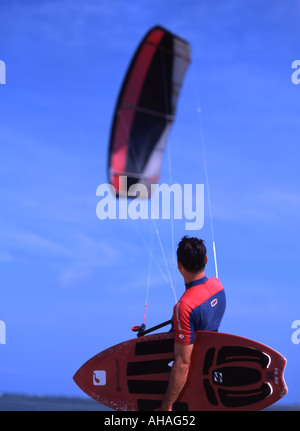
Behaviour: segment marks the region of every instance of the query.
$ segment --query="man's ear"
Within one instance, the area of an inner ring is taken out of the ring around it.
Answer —
[[[206,265],[208,261],[208,257],[206,255]]]

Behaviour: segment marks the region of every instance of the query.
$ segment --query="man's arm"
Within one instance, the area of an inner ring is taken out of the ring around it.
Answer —
[[[186,382],[189,370],[192,351],[193,349],[193,344],[188,345],[178,344],[175,343],[174,349],[175,357],[173,366],[171,371],[168,385],[166,393],[164,398],[162,402],[160,410],[165,411],[171,411],[173,403],[176,401]]]

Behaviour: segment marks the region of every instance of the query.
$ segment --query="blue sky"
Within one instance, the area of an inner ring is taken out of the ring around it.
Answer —
[[[196,0],[88,1],[18,1],[1,1],[0,11],[0,59],[6,63],[6,85],[0,85],[1,186],[0,261],[1,266],[0,319],[6,323],[6,345],[0,345],[0,391],[36,394],[83,395],[72,381],[73,373],[91,356],[112,345],[133,337],[131,326],[140,324],[143,318],[150,259],[147,247],[153,239],[153,253],[165,272],[161,251],[151,222],[123,220],[99,220],[96,216],[97,186],[106,182],[107,147],[114,106],[125,71],[140,40],[152,25],[160,24],[189,41],[192,47],[192,59],[179,100],[176,120],[168,140],[172,171],[172,182],[198,184],[205,182],[201,142],[205,145],[219,273],[227,293],[227,312],[220,330],[258,340],[281,352],[288,360],[285,377],[290,391],[281,402],[300,403],[300,377],[298,371],[300,346],[292,343],[292,321],[300,319],[299,266],[299,177],[300,87],[291,82],[291,62],[300,58],[299,43],[300,2]],[[174,303],[173,294],[157,266],[152,264],[147,317],[147,327],[169,319]],[[203,230],[186,232],[184,219],[174,222],[175,245],[185,233],[205,238],[209,256],[207,275],[214,276],[210,223],[206,200]],[[170,221],[160,220],[158,226],[178,298],[183,292],[183,282],[174,267]],[[166,156],[162,169],[162,183],[170,180]]]

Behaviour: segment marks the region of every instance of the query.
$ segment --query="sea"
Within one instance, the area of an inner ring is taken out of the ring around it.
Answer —
[[[0,411],[102,411],[111,412],[115,411],[89,398],[53,396],[42,396],[4,393],[0,395]],[[287,405],[280,403],[276,403],[265,410],[276,411],[300,411],[300,405]]]
[[[0,394],[0,411],[114,411],[90,398],[71,397],[55,396],[38,396],[34,395],[12,394],[2,393],[4,394]]]

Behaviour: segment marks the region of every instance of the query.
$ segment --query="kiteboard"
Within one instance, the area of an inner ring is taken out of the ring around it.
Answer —
[[[287,393],[287,387],[284,380],[285,358],[274,350],[260,343],[238,336],[216,332],[200,331],[195,334],[195,339],[188,379],[179,397],[173,407],[174,411],[208,411],[261,410],[276,402]],[[118,344],[103,351],[86,362],[74,375],[74,381],[85,393],[103,405],[118,411],[151,411],[159,407],[167,388],[169,376],[174,360],[174,334],[169,332],[140,337]]]

